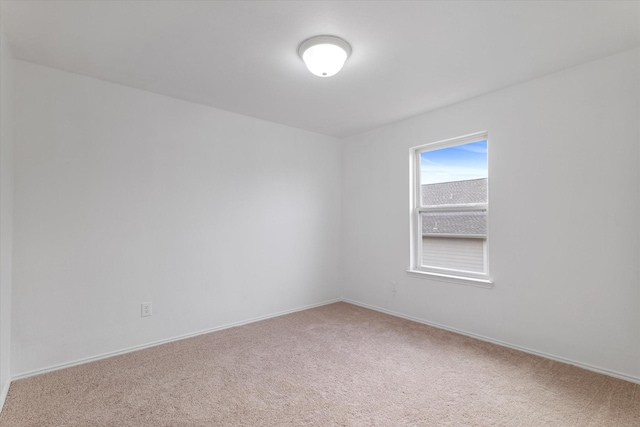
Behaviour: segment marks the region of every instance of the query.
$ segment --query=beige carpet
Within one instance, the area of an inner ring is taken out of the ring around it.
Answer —
[[[0,421],[1,426],[385,426],[640,426],[640,385],[634,384],[344,303],[330,305],[172,343],[14,382],[11,387]]]

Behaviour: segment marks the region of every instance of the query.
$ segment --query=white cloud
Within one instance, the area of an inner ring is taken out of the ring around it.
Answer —
[[[487,153],[487,149],[486,146],[470,145],[472,144],[466,144],[460,146],[452,147],[458,150],[465,151],[469,152],[485,154]]]
[[[434,165],[421,168],[421,184],[428,184],[446,182],[466,180],[484,178],[488,177],[486,169],[480,168],[458,167],[443,167],[438,165]]]

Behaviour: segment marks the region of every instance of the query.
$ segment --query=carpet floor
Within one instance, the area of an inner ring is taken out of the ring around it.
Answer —
[[[640,385],[635,384],[345,303],[337,303],[208,334],[13,382],[0,418],[0,426],[428,426],[591,426],[640,427]]]

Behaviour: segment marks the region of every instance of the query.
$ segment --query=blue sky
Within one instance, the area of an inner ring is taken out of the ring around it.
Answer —
[[[462,145],[425,152],[421,153],[421,184],[426,184],[474,179],[487,177],[487,141],[483,140]]]

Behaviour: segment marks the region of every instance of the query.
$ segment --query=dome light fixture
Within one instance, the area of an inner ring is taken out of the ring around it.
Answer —
[[[333,36],[324,35],[312,37],[306,40],[301,44],[298,50],[299,55],[304,62],[311,73],[320,77],[329,77],[334,75],[341,70],[345,62],[351,53],[351,46],[343,39]]]

